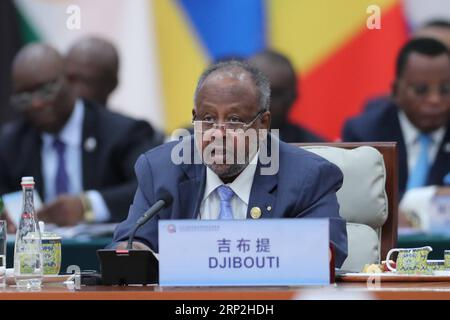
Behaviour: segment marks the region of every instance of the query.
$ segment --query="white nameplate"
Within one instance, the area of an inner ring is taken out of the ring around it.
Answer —
[[[263,219],[259,220],[159,220],[159,281],[161,286],[189,286],[290,285],[325,285],[330,283],[329,256],[329,219]]]

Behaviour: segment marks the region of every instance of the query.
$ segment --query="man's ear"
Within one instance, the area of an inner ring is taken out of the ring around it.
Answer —
[[[192,116],[194,120],[196,116],[195,108],[193,108],[192,111]]]

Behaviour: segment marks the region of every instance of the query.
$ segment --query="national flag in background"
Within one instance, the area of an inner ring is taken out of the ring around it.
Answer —
[[[226,57],[246,57],[267,47],[271,47],[287,55],[292,61],[300,77],[300,96],[290,115],[292,121],[303,125],[331,140],[339,138],[342,124],[346,118],[359,112],[364,102],[372,96],[389,93],[397,51],[407,38],[409,30],[431,18],[450,18],[450,1],[441,0],[256,0],[96,0],[16,0],[17,7],[27,23],[40,39],[50,42],[63,51],[78,37],[88,34],[104,35],[118,46],[122,59],[120,85],[112,100],[113,108],[133,116],[147,119],[168,133],[179,127],[184,127],[190,123],[194,89],[200,72],[211,61]],[[81,30],[66,29],[67,7],[72,4],[79,5],[81,12]],[[369,5],[378,5],[381,10],[381,29],[370,30],[365,26],[369,15],[366,11]]]
[[[366,0],[326,1],[322,0],[310,1],[284,1],[274,0],[270,2],[272,46],[283,52],[287,52],[298,68],[301,79],[299,83],[300,96],[291,113],[291,120],[301,124],[332,140],[339,139],[343,122],[350,116],[359,113],[363,104],[369,97],[388,93],[394,74],[395,59],[400,46],[406,41],[408,32],[401,1],[395,0],[372,1]],[[375,4],[381,9],[381,29],[368,29],[366,22],[370,15],[366,12],[368,7]]]

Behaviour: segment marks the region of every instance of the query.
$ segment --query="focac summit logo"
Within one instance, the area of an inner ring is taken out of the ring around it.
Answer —
[[[167,227],[168,234],[169,233],[175,233],[176,231],[176,226],[173,224],[169,224]]]

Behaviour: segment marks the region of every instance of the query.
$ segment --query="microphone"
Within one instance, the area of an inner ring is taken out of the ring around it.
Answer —
[[[159,200],[154,203],[137,221],[134,227],[130,233],[130,236],[127,245],[127,250],[131,250],[133,241],[136,233],[139,228],[151,219],[162,209],[167,207],[171,205],[173,201],[173,197],[167,191],[163,191]]]

